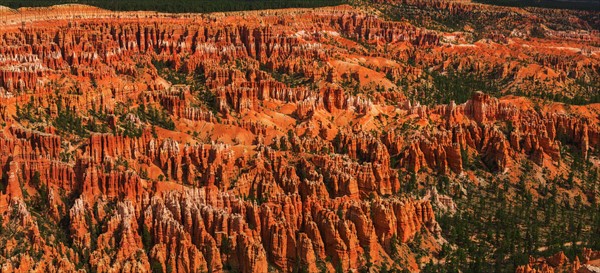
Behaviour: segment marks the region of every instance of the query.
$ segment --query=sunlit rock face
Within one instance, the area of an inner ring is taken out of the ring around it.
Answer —
[[[556,176],[569,171],[559,165],[565,141],[577,148],[585,159],[600,149],[599,105],[572,106],[556,103],[537,106],[532,99],[516,96],[491,96],[487,89],[469,95],[466,101],[423,105],[407,97],[412,86],[402,86],[399,81],[428,81],[428,70],[491,73],[528,95],[541,87],[554,94],[583,77],[593,82],[599,75],[598,34],[575,30],[554,32],[547,39],[495,33],[472,44],[465,33],[451,33],[388,20],[366,9],[347,6],[205,14],[167,14],[152,12],[113,12],[78,4],[39,9],[0,10],[0,145],[2,234],[0,238],[2,272],[270,272],[312,272],[353,271],[377,265],[417,272],[423,263],[433,259],[445,241],[433,209],[444,206],[444,214],[457,211],[452,199],[433,190],[426,198],[405,192],[407,184],[433,174],[463,179],[475,173],[466,160],[480,159],[484,172],[504,175],[523,160],[531,161]],[[473,3],[430,3],[460,13],[473,12]],[[419,262],[405,245],[416,241],[429,251]],[[550,267],[532,262],[517,272],[552,272]],[[547,258],[551,266],[560,257]],[[588,250],[589,260],[598,255]]]

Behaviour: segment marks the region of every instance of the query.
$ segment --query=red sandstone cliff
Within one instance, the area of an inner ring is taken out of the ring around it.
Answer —
[[[572,83],[579,74],[597,76],[599,63],[594,54],[558,57],[549,47],[573,46],[584,39],[561,43],[551,39],[531,40],[532,46],[522,50],[511,43],[446,44],[443,33],[399,22],[391,22],[347,6],[309,10],[291,10],[199,15],[174,15],[147,13],[117,13],[86,7],[77,6],[1,12],[0,43],[0,166],[2,170],[0,202],[1,226],[20,236],[0,241],[2,271],[73,271],[82,268],[100,272],[142,272],[152,270],[183,272],[219,272],[232,269],[243,272],[292,271],[300,266],[310,272],[355,270],[368,264],[391,265],[396,258],[393,244],[410,243],[419,233],[429,239],[436,249],[443,240],[432,206],[441,204],[455,210],[453,201],[435,193],[422,200],[414,196],[403,196],[402,187],[409,182],[404,173],[458,176],[472,173],[468,161],[479,157],[486,170],[495,174],[516,168],[521,159],[532,161],[555,177],[568,170],[558,168],[567,145],[577,148],[585,158],[598,153],[600,142],[597,105],[566,109],[561,103],[538,108],[530,100],[511,97],[495,98],[478,91],[466,103],[428,106],[409,102],[393,80],[420,78],[425,67],[499,73],[519,87],[529,88],[529,79],[544,79],[547,86]],[[57,123],[67,114],[76,115],[83,130]],[[518,272],[550,271],[553,265],[530,265]],[[435,2],[434,6],[467,13],[469,8]],[[162,111],[154,116],[140,110],[139,105]],[[163,111],[174,125],[159,124]],[[415,65],[403,64],[411,58],[418,61]],[[416,272],[418,264],[405,266]],[[71,21],[71,12],[82,17]],[[507,62],[519,56],[523,62]],[[388,51],[381,49],[389,44],[394,46]],[[535,68],[522,64],[536,62]],[[161,66],[169,67],[168,77]]]

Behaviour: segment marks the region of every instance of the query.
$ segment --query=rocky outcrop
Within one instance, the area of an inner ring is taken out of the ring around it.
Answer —
[[[408,22],[388,21],[351,6],[206,14],[166,14],[151,12],[113,12],[85,6],[69,5],[40,9],[0,10],[0,190],[0,213],[3,232],[0,236],[2,272],[34,271],[71,272],[81,269],[98,272],[239,272],[352,271],[386,266],[417,271],[418,263],[396,264],[398,247],[424,237],[429,251],[437,252],[444,241],[433,208],[452,214],[458,209],[451,198],[433,189],[422,199],[414,194],[433,178],[465,179],[477,176],[475,169],[490,175],[521,171],[517,164],[531,161],[544,168],[550,177],[563,177],[570,167],[558,164],[574,155],[565,153],[570,146],[584,158],[595,158],[600,147],[600,131],[596,106],[535,105],[535,101],[519,97],[496,98],[484,92],[476,92],[465,102],[430,106],[405,99],[451,72],[490,75],[525,93],[540,90],[568,90],[580,81],[593,84],[598,77],[598,60],[594,57],[597,34],[554,33],[564,42],[550,37],[525,40],[502,33],[492,33],[475,43],[468,43],[470,31],[449,33],[417,27]],[[581,268],[599,255],[587,249],[581,259],[570,263],[560,255],[521,267],[519,272],[548,272],[566,264]],[[401,1],[420,8],[433,7],[469,17],[476,3]],[[573,89],[574,95],[588,96],[583,89]],[[530,22],[532,11],[517,21]]]
[[[571,263],[562,251],[555,254],[547,258],[540,258],[536,259],[530,256],[528,265],[524,265],[517,267],[516,272],[519,273],[538,273],[569,272],[584,273],[597,271],[598,267],[596,266],[600,256],[598,251],[594,251],[588,248],[584,248],[581,254],[582,260],[577,255]]]

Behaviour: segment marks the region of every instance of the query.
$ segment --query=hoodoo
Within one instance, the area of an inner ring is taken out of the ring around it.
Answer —
[[[84,5],[63,5],[39,8],[0,9],[0,263],[2,272],[578,272],[599,272],[600,114],[600,13],[596,11],[497,6],[466,1],[438,0],[373,1],[361,0],[338,6],[207,13],[166,13],[155,11],[115,11]]]

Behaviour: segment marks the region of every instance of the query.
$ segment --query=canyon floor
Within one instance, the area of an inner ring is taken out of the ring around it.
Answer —
[[[2,272],[515,272],[523,273],[600,272],[600,11],[586,11],[492,6],[464,1],[434,0],[362,1],[331,7],[205,13],[119,12],[81,5],[62,5],[43,8],[0,9],[0,263]]]

